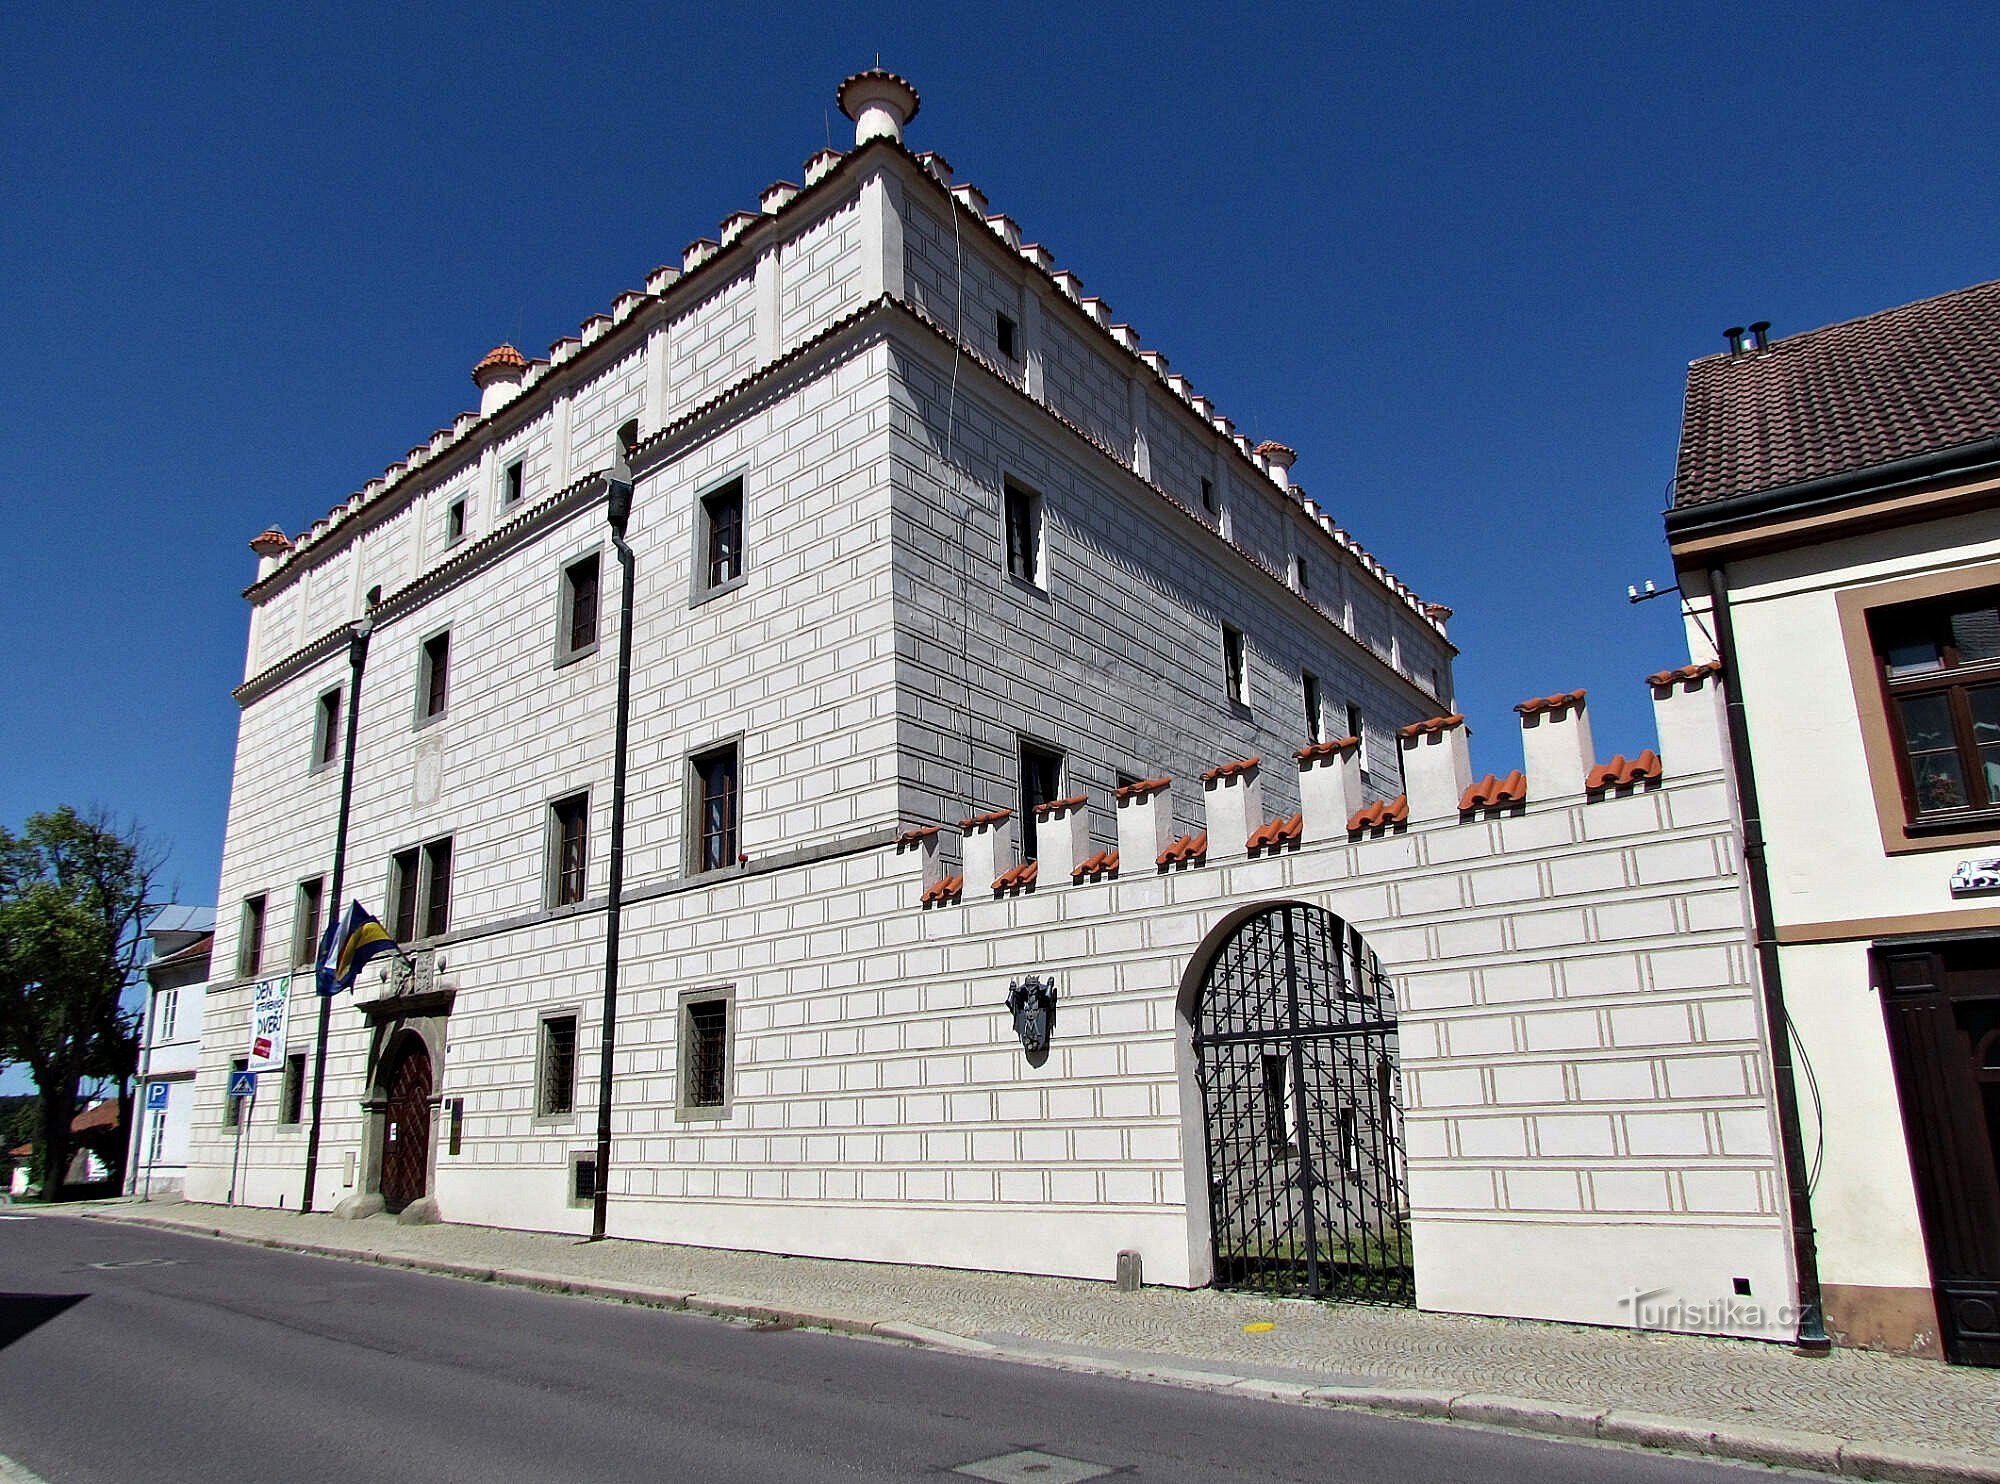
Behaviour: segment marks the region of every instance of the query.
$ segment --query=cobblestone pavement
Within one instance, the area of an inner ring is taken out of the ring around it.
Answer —
[[[439,1261],[718,1296],[813,1313],[924,1327],[1038,1355],[1114,1359],[1129,1365],[1211,1370],[1270,1379],[1495,1393],[1585,1407],[1630,1409],[1707,1425],[1829,1433],[2000,1459],[2000,1372],[1848,1350],[1813,1359],[1767,1344],[1158,1288],[1125,1294],[1104,1283],[803,1258],[614,1240],[588,1245],[571,1236],[452,1225],[402,1226],[384,1216],[358,1222],[279,1211],[173,1203],[112,1202],[89,1207],[94,1216],[165,1221],[242,1238],[314,1244],[392,1260]],[[1251,1323],[1271,1323],[1269,1331],[1245,1333]]]

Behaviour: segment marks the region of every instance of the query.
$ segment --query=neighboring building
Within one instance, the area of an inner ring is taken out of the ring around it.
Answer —
[[[10,1196],[22,1196],[28,1194],[31,1184],[31,1170],[35,1147],[31,1141],[6,1151],[11,1165],[8,1192]]]
[[[584,1232],[601,1192],[612,1236],[1108,1278],[1134,1255],[1151,1281],[1261,1283],[1430,1306],[1785,1338],[1797,1278],[1711,673],[1655,678],[1661,749],[1597,762],[1580,691],[1523,703],[1526,775],[1473,780],[1442,606],[1421,603],[1303,494],[1284,446],[1247,443],[1212,403],[939,158],[902,147],[915,92],[879,70],[842,85],[857,147],[808,160],[804,189],[781,182],[534,364],[503,346],[474,368],[483,401],[297,539],[262,535],[187,1186],[195,1200],[299,1201],[311,1100],[303,1076],[247,1124],[223,1098],[255,981],[311,963],[317,927],[341,905],[328,883],[344,778],[353,777],[345,883],[413,952],[410,972],[380,964],[332,1008],[315,1207]],[[628,553],[634,621],[622,912],[608,915],[620,606]],[[594,1113],[610,925],[621,954],[609,1167],[599,1168]],[[302,993],[287,1046],[304,1064],[317,1007]],[[629,466],[630,527],[613,524]]]
[[[193,1079],[199,1062],[215,913],[213,908],[169,906],[156,915],[147,929],[151,952],[144,968],[148,993],[134,1102],[134,1141],[127,1154],[127,1183],[129,1193],[155,1195],[179,1191],[184,1180],[194,1099]]]
[[[2000,1365],[2000,521],[2000,281],[1767,343],[1764,325],[1730,333],[1731,351],[1692,364],[1673,502],[1665,520],[1696,647],[1721,654],[1741,710],[1737,740],[1751,766],[1740,781],[1751,831],[1766,843],[1753,883],[1768,902],[1768,956],[1779,973],[1800,1069],[1800,1109],[1828,1326],[1838,1339]]]

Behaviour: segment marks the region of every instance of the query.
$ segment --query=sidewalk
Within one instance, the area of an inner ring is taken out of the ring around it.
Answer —
[[[1810,1359],[1773,1345],[1156,1288],[1123,1294],[1109,1284],[758,1254],[450,1225],[402,1226],[383,1216],[357,1222],[271,1210],[116,1200],[62,1209],[61,1214],[150,1224],[245,1241],[739,1317],[801,1323],[1044,1363],[1268,1396],[1486,1422],[1878,1479],[2000,1481],[2000,1372],[1851,1351]]]

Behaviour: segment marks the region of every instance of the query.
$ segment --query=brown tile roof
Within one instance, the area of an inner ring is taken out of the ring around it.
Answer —
[[[1121,802],[1142,799],[1170,787],[1172,781],[1170,777],[1163,776],[1154,778],[1141,780],[1119,787],[1115,791],[1115,797]]]
[[[1036,806],[1033,812],[1038,819],[1046,818],[1060,812],[1084,806],[1088,801],[1087,795],[1080,795],[1067,798],[1055,800]]]
[[[1647,684],[1656,689],[1669,687],[1677,683],[1695,683],[1708,676],[1720,674],[1722,668],[1719,661],[1710,661],[1705,663],[1688,665],[1651,674],[1646,679]]]
[[[508,342],[495,347],[477,362],[471,372],[472,378],[483,385],[483,378],[490,372],[504,369],[525,370],[528,364],[527,360],[518,349]]]
[[[1582,706],[1586,699],[1586,691],[1580,689],[1531,699],[1515,705],[1514,710],[1523,717],[1545,713],[1555,713]]]
[[[1386,802],[1378,801],[1363,807],[1350,818],[1347,825],[1348,834],[1356,834],[1371,831],[1381,831],[1407,824],[1408,815],[1407,795],[1399,795],[1394,800]]]
[[[1275,850],[1288,845],[1297,845],[1303,838],[1303,815],[1296,813],[1288,818],[1281,817],[1269,821],[1253,830],[1246,841],[1249,854],[1255,855],[1261,849]]]
[[[1034,885],[1038,874],[1038,862],[1028,862],[1007,868],[992,884],[992,890],[997,893],[1030,888]]]
[[[943,878],[925,889],[921,898],[922,905],[927,907],[955,902],[960,898],[963,888],[963,877],[955,875]]]
[[[276,556],[285,554],[293,548],[293,542],[285,533],[275,526],[271,526],[251,539],[250,544],[251,550],[260,556]]]
[[[1205,831],[1198,834],[1183,835],[1168,845],[1156,859],[1156,865],[1163,869],[1173,866],[1182,866],[1200,863],[1206,858],[1207,835]]]
[[[72,1132],[82,1132],[96,1128],[115,1128],[119,1126],[119,1108],[116,1099],[107,1099],[75,1115],[70,1126]]]
[[[2000,281],[1992,281],[1772,342],[1764,350],[1709,356],[1690,365],[1672,505],[1675,510],[1848,473],[1922,454],[1937,453],[2000,436]]]
[[[1586,776],[1586,793],[1597,793],[1612,789],[1631,787],[1643,782],[1656,782],[1662,777],[1662,761],[1655,751],[1648,749],[1629,761],[1623,754],[1615,755],[1610,761],[1593,767]]]
[[[1349,736],[1314,743],[1297,750],[1294,755],[1297,761],[1304,767],[1314,762],[1332,758],[1360,745],[1360,738]]]
[[[1260,766],[1261,756],[1253,756],[1248,758],[1225,763],[1204,772],[1201,777],[1204,784],[1213,784],[1225,779],[1249,773]]]
[[[959,821],[961,832],[967,832],[1001,823],[1012,817],[1012,809],[1000,809],[979,814]]]
[[[1465,720],[1462,714],[1454,714],[1436,717],[1410,724],[1399,728],[1397,735],[1405,740],[1429,734],[1443,732],[1463,725]]]
[[[1115,850],[1095,852],[1072,870],[1073,880],[1081,880],[1087,877],[1099,877],[1117,874],[1119,862],[1119,851]]]
[[[1490,773],[1467,788],[1462,795],[1459,807],[1460,813],[1471,813],[1479,810],[1524,803],[1527,796],[1527,780],[1521,770],[1513,770],[1503,780]]]
[[[900,833],[895,837],[895,845],[899,850],[905,849],[939,833],[939,827],[934,825],[913,828]]]

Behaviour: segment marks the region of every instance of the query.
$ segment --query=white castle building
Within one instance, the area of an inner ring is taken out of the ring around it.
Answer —
[[[414,973],[374,968],[332,1007],[312,1207],[584,1233],[598,1213],[610,1235],[801,1253],[1194,1284],[1215,1280],[1395,1299],[1448,1309],[1630,1324],[1643,1295],[1676,1327],[1788,1338],[1798,1280],[1711,668],[1654,676],[1661,750],[1598,764],[1580,691],[1523,704],[1527,774],[1473,781],[1442,606],[1421,602],[1291,481],[1292,450],[1258,445],[941,158],[904,147],[917,93],[879,68],[842,84],[856,146],[808,159],[803,186],[780,181],[535,362],[503,345],[474,368],[482,400],[297,537],[261,535],[188,1195],[286,1207],[302,1201],[312,1098],[291,1090],[239,1120],[224,1097],[257,980],[313,957],[350,776],[343,897],[363,900],[413,954]],[[600,1149],[597,1098],[612,945],[617,955],[608,1147]],[[300,978],[288,1049],[315,1052],[314,997]],[[621,717],[620,638],[629,611],[629,692]]]

